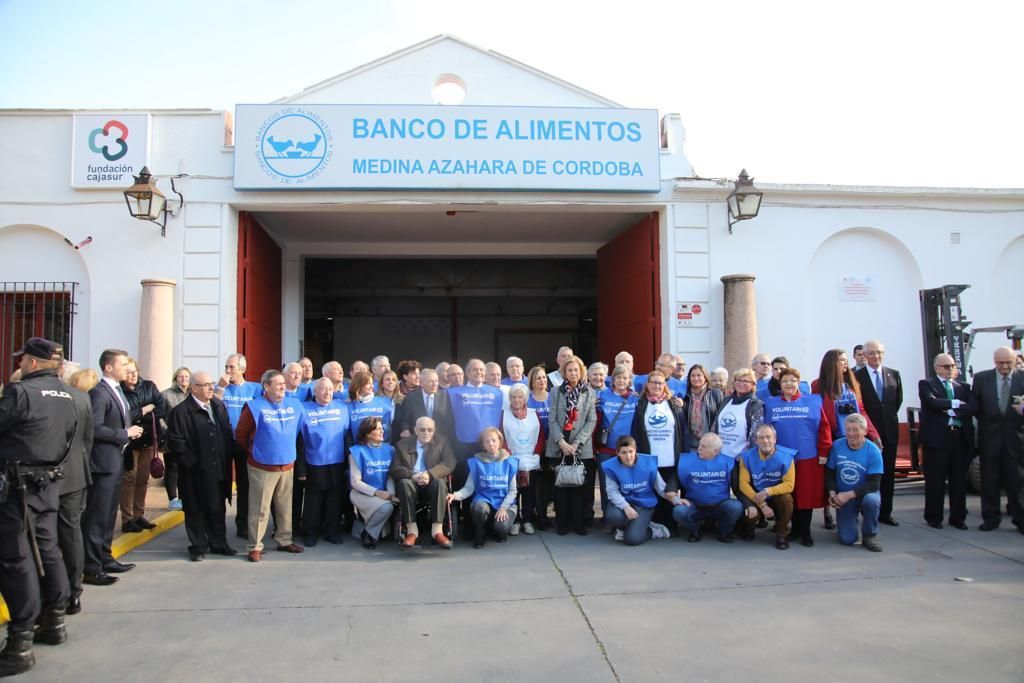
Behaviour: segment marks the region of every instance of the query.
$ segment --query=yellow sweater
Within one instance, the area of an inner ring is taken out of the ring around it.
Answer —
[[[780,495],[788,493],[792,493],[795,487],[795,471],[794,462],[791,462],[789,467],[784,475],[781,483],[766,489],[769,496]],[[739,460],[740,473],[739,480],[739,487],[742,494],[752,501],[757,493],[752,486],[750,473],[746,466],[742,456]],[[758,454],[762,461],[768,459],[759,452]]]

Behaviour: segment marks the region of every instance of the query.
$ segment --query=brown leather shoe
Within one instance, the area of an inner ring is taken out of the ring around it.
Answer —
[[[400,543],[403,548],[411,548],[415,547],[418,536],[414,534],[407,534]]]
[[[304,548],[303,547],[293,543],[286,545],[281,545],[277,546],[277,550],[282,552],[286,552],[296,554],[304,552]]]
[[[253,550],[248,552],[248,558],[250,562],[261,562],[261,554],[262,554],[260,550]]]
[[[433,540],[435,544],[439,547],[446,549],[452,549],[452,544],[449,538],[444,535],[445,534],[439,532],[433,536]]]

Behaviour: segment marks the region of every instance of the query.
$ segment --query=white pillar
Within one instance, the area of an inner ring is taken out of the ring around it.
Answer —
[[[145,279],[140,282],[143,288],[140,316],[139,343],[137,359],[142,377],[154,381],[160,389],[170,385],[173,370],[174,312],[174,291],[176,284],[175,280],[157,279]]]

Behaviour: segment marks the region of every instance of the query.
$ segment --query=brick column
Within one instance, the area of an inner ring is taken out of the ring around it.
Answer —
[[[140,315],[139,342],[137,359],[142,377],[154,381],[160,389],[170,385],[173,370],[174,312],[174,291],[176,284],[175,280],[157,279],[145,279],[141,281],[143,290]]]
[[[730,373],[730,378],[736,369],[748,367],[751,359],[758,350],[758,337],[756,315],[756,302],[754,284],[755,276],[750,274],[735,274],[720,277],[724,287],[724,365]]]

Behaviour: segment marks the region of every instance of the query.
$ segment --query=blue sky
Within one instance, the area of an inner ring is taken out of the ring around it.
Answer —
[[[865,1],[857,3],[780,2],[535,1],[504,3],[458,0],[365,2],[298,0],[292,2],[192,0],[145,4],[96,0],[0,0],[0,108],[233,108],[235,103],[269,101],[437,34],[450,33],[485,48],[492,49],[629,106],[680,113],[687,128],[687,154],[700,176],[734,177],[742,166],[765,181],[852,184],[1024,187],[1019,29],[1024,23],[1024,2],[969,2]]]

